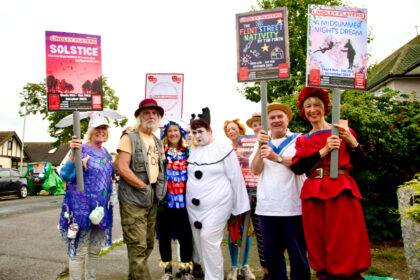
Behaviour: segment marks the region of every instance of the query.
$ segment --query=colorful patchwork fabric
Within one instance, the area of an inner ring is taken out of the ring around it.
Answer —
[[[188,148],[169,149],[165,149],[166,161],[166,176],[168,189],[167,194],[167,207],[172,209],[174,208],[178,209],[185,208],[185,189],[187,178],[187,162]]]
[[[81,232],[85,232],[93,226],[88,218],[90,214],[97,206],[104,207],[104,216],[101,221],[96,227],[107,232],[100,236],[104,238],[95,239],[95,243],[105,246],[112,246],[112,221],[113,211],[112,204],[108,202],[112,192],[111,179],[114,173],[114,169],[111,160],[111,156],[105,148],[98,148],[92,147],[86,144],[82,144],[82,158],[89,156],[86,165],[87,170],[83,167],[84,191],[80,192],[77,189],[77,181],[75,175],[67,184],[67,190],[63,201],[59,224],[62,236],[69,244],[69,255],[76,253],[78,240],[82,237],[79,233],[72,247],[67,237],[67,231],[70,223],[74,220],[79,226]]]

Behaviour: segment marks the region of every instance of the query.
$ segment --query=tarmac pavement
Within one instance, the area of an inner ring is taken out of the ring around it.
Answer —
[[[128,261],[126,245],[122,242],[122,246],[117,246],[105,254],[100,257],[97,272],[97,280],[119,280],[128,279]],[[158,241],[156,239],[154,249],[148,261],[149,269],[153,279],[160,280],[163,274],[163,269],[159,267],[160,258]],[[249,265],[258,279],[261,279],[263,275],[263,269],[260,267],[255,237],[252,237],[250,256],[249,259]],[[120,221],[119,206],[114,208],[113,240],[117,241],[122,238],[122,233]],[[224,261],[225,279],[230,269],[231,264],[230,262],[230,258],[227,246],[227,232],[222,243],[222,248],[224,256]],[[175,261],[177,252],[176,242],[172,242],[173,258]],[[174,267],[174,276],[178,268]],[[62,279],[69,279],[67,278],[59,278]]]

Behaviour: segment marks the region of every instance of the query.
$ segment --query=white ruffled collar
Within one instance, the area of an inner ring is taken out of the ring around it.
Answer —
[[[215,139],[213,142],[205,146],[199,146],[195,149],[191,151],[188,160],[188,164],[197,165],[209,165],[218,163],[225,159],[233,150],[232,146],[225,143],[220,142]]]

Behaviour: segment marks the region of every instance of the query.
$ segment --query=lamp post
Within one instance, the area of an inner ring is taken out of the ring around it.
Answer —
[[[22,173],[23,161],[24,151],[25,135],[26,118],[26,111],[24,117],[23,129],[22,146],[22,147],[20,155],[20,173]]]

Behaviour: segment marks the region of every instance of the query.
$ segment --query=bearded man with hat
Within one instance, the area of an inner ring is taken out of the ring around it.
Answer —
[[[145,99],[139,103],[139,107],[134,114],[136,118],[136,124],[133,131],[125,133],[121,138],[118,148],[118,172],[121,177],[118,192],[121,220],[124,242],[127,246],[129,265],[129,274],[128,279],[132,280],[137,279],[152,279],[147,265],[147,261],[153,249],[156,218],[157,212],[157,202],[163,199],[166,193],[165,169],[163,165],[162,142],[152,133],[158,128],[159,122],[164,114],[164,109],[158,105],[154,99]]]
[[[255,212],[259,217],[260,226],[263,240],[265,261],[268,269],[270,280],[283,279],[288,279],[284,254],[285,249],[287,249],[291,266],[290,279],[303,280],[310,279],[310,271],[303,229],[300,193],[305,177],[294,174],[290,167],[295,151],[295,142],[299,134],[290,132],[288,125],[293,116],[292,110],[286,105],[279,103],[272,103],[267,106],[268,122],[268,127],[271,131],[271,138],[265,130],[259,131],[253,153],[250,158],[251,172],[256,175],[260,175],[257,190],[257,203]]]

